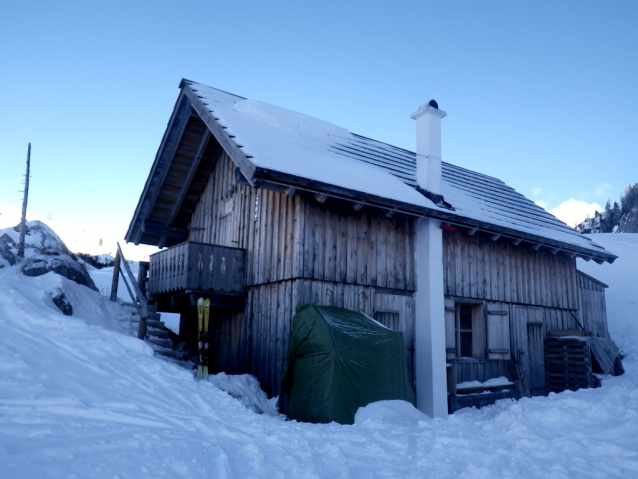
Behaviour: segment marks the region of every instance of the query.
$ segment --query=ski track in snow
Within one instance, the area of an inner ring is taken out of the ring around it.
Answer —
[[[0,477],[5,478],[381,478],[425,477],[448,478],[616,478],[638,477],[638,375],[636,371],[636,337],[628,336],[621,320],[612,329],[612,334],[623,334],[622,345],[629,350],[624,376],[604,378],[602,388],[552,394],[545,398],[524,398],[517,402],[506,400],[480,410],[464,409],[444,419],[429,419],[404,403],[380,402],[360,410],[355,426],[302,424],[276,416],[256,414],[209,382],[195,381],[191,372],[153,355],[152,349],[144,343],[119,331],[119,317],[125,315],[121,307],[96,293],[51,273],[38,278],[23,277],[15,268],[1,268],[0,279]],[[636,314],[630,311],[637,287],[626,265],[634,260],[620,257],[616,281],[633,284],[633,296],[613,310],[625,315],[626,324],[633,327]],[[48,298],[47,290],[63,287],[75,310],[73,318],[62,315]],[[605,279],[611,286],[607,302],[617,301],[611,279]],[[638,247],[638,237],[631,247]]]

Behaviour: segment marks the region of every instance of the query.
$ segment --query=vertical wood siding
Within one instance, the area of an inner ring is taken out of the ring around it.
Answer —
[[[356,212],[350,203],[329,198],[321,204],[310,194],[299,192],[291,196],[281,192],[253,188],[235,183],[234,164],[224,152],[217,161],[190,223],[190,240],[246,249],[246,305],[244,311],[220,310],[213,328],[216,368],[229,372],[250,372],[260,379],[265,390],[271,395],[278,394],[292,321],[297,305],[307,303],[343,307],[374,316],[375,310],[400,311],[399,327],[406,340],[406,356],[410,356],[414,338],[414,301],[411,293],[415,290],[413,219],[399,214],[389,218],[382,212],[366,207]],[[455,232],[444,232],[443,250],[444,290],[447,298],[463,298],[502,303],[509,313],[511,354],[519,358],[529,355],[528,318],[535,317],[532,327],[535,337],[545,338],[550,329],[579,328],[575,317],[582,302],[584,322],[594,325],[593,311],[604,311],[604,293],[577,276],[574,260],[560,254],[554,255],[542,248],[537,251],[524,243],[518,246],[504,240],[493,241],[487,236],[479,234],[471,236],[460,230]],[[506,362],[496,359],[485,359],[457,364],[458,381],[481,380],[507,374]],[[595,325],[603,335],[604,323]],[[260,204],[255,209],[255,196]]]
[[[239,185],[235,182],[234,165],[226,154],[221,153],[191,220],[189,240],[247,249],[247,285],[255,285],[296,278],[310,279],[414,291],[414,232],[412,219],[399,214],[389,218],[381,211],[364,207],[356,212],[350,203],[329,198],[321,205],[310,195],[299,193],[292,196],[279,192]],[[255,196],[259,196],[259,206],[255,220]],[[232,201],[232,212],[226,209]]]
[[[366,286],[304,279],[295,279],[254,286],[248,290],[247,305],[245,311],[244,324],[250,325],[250,363],[249,372],[259,378],[268,395],[275,395],[279,393],[280,382],[285,366],[287,348],[292,322],[297,306],[309,303],[346,308],[373,316],[376,310],[390,310],[399,312],[400,320],[399,330],[403,331],[406,344],[406,357],[411,354],[414,338],[414,304],[412,295],[405,296],[375,292],[375,288]]]
[[[402,215],[389,218],[379,210],[367,208],[355,211],[349,203],[328,198],[325,203],[320,204],[310,199],[300,205],[300,213],[303,217],[303,224],[298,227],[298,246],[300,250],[297,276],[305,278],[402,290],[414,291],[414,243],[413,220]]]
[[[455,232],[445,232],[443,239],[444,287],[446,296],[480,299],[493,301],[577,310],[579,306],[575,260],[560,254],[554,254],[542,248],[537,251],[524,243],[517,246],[506,240],[492,241],[488,236],[479,234],[471,236],[460,230]]]
[[[599,282],[579,272],[578,277],[579,281],[582,319],[584,328],[592,332],[592,336],[604,338],[609,338],[607,323],[605,296],[605,287]]]
[[[240,310],[236,310],[220,308],[212,308],[210,314],[210,354],[211,358],[210,365],[211,372],[225,372],[229,374],[240,374],[248,372],[250,361],[249,351],[250,327],[249,318]]]

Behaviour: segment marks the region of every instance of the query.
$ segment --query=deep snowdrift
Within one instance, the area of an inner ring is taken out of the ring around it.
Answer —
[[[210,382],[196,382],[190,372],[153,355],[150,346],[117,331],[126,311],[93,291],[51,273],[37,278],[24,277],[16,267],[0,268],[0,477],[14,478],[53,477],[156,478],[165,477],[274,478],[278,477],[339,478],[393,477],[482,478],[515,477],[589,478],[638,477],[638,385],[635,316],[638,287],[635,279],[638,256],[638,238],[614,235],[627,243],[626,251],[610,243],[602,243],[621,257],[610,268],[587,272],[609,283],[608,301],[612,334],[630,354],[625,363],[625,376],[603,379],[603,388],[553,394],[548,397],[501,402],[479,410],[463,410],[444,419],[431,420],[404,403],[381,402],[359,410],[354,426],[299,424],[276,415],[258,414]],[[63,287],[74,308],[74,317],[66,317],[51,303],[49,290]],[[251,381],[240,381],[239,388],[226,387],[233,394],[247,394]],[[221,376],[214,381],[223,387],[229,379]]]

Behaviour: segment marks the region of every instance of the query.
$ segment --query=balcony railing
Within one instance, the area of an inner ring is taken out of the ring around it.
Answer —
[[[242,294],[245,281],[245,250],[237,248],[194,242],[186,242],[161,251],[150,256],[148,288],[148,294],[150,298],[161,294],[203,292],[211,294],[219,294],[232,295]]]

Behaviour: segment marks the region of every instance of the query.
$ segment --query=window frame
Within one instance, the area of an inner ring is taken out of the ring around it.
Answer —
[[[486,358],[486,349],[487,345],[485,313],[484,301],[459,298],[452,299],[446,299],[445,309],[446,343],[446,355],[447,359],[473,359],[482,360]],[[471,333],[471,355],[463,354],[468,350],[462,351],[463,343],[460,338],[463,333]],[[461,313],[468,307],[471,315],[471,329],[461,328]]]

